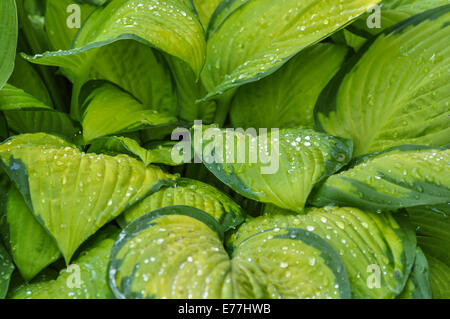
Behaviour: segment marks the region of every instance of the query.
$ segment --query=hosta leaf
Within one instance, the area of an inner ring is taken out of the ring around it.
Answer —
[[[305,50],[292,59],[276,72],[260,81],[240,87],[232,101],[231,114],[231,120],[234,127],[276,128],[305,127],[314,127],[314,121],[313,110],[318,97],[321,91],[336,73],[344,60],[347,51],[345,47],[323,42]]]
[[[377,0],[364,1],[356,0],[345,0],[338,4],[333,1],[321,1],[311,0],[307,1],[285,0],[280,1],[264,0],[240,1],[225,2],[216,9],[212,31],[210,26],[207,48],[208,53],[202,78],[210,94],[206,98],[211,98],[226,91],[246,83],[256,81],[272,73],[278,69],[290,58],[303,49],[319,41],[348,23],[352,18],[361,14],[372,5],[377,3]]]
[[[126,210],[119,220],[125,225],[131,222],[145,214],[163,207],[181,205],[194,207],[203,211],[215,218],[222,227],[224,232],[237,226],[244,221],[244,213],[240,207],[229,197],[212,186],[195,180],[187,179],[179,179],[173,187],[164,188],[148,197],[142,201]]]
[[[413,269],[409,278],[406,284],[404,291],[399,295],[399,299],[432,299],[432,293],[430,281],[430,277],[428,261],[420,247],[416,247],[416,255]]]
[[[110,253],[116,237],[118,233],[116,227],[112,226],[108,226],[93,238],[86,243],[85,248],[71,265],[66,269],[61,270],[60,274],[56,279],[52,280],[38,278],[33,282],[19,286],[8,294],[8,298],[15,299],[106,299],[111,298],[111,293],[108,286],[107,279],[107,267]],[[78,277],[82,282],[77,282]]]
[[[20,55],[16,55],[14,70],[8,82],[9,84],[22,90],[34,97],[40,101],[42,101],[45,105],[52,106],[53,104],[52,100],[46,86],[38,72],[30,63],[23,59]]]
[[[414,262],[416,243],[413,231],[405,223],[403,219],[396,220],[388,213],[382,215],[366,212],[353,208],[346,208],[328,207],[320,209],[308,209],[305,215],[298,215],[269,206],[265,216],[258,217],[242,225],[233,235],[227,245],[237,247],[246,238],[255,234],[272,228],[279,229],[293,227],[310,231],[326,240],[339,254],[343,262],[350,281],[352,298],[392,298],[398,295],[403,289],[408,278]],[[373,280],[378,272],[379,286],[374,286],[378,283]],[[372,289],[368,286],[368,282],[374,285]]]
[[[0,28],[2,31],[0,35],[0,89],[3,87],[13,71],[14,65],[16,45],[17,45],[18,27],[16,7],[15,0],[5,0],[0,2]]]
[[[311,204],[319,207],[330,204],[358,207],[371,210],[391,210],[422,205],[433,205],[447,203],[450,196],[450,174],[447,168],[450,161],[450,150],[415,146],[402,146],[393,148],[384,152],[362,157],[358,159],[350,169],[329,177],[311,198]]]
[[[46,31],[45,30],[45,12],[46,0],[16,0],[20,29],[18,48],[18,53],[26,52],[28,54],[35,54],[49,50],[50,46]],[[52,68],[41,66],[36,66],[43,79],[48,89],[53,101],[55,108],[61,111],[65,111],[67,110],[65,97],[67,88],[64,79],[58,74],[56,74],[56,68]]]
[[[231,261],[223,246],[217,223],[210,215],[195,208],[179,206],[165,208],[143,216],[127,226],[113,247],[109,271],[111,287],[117,298],[240,298],[244,297],[255,298],[262,297],[271,298],[340,297],[349,298],[348,279],[339,256],[324,240],[314,234],[298,229],[287,229],[280,232],[262,233],[248,239],[235,251]],[[287,285],[283,273],[291,270],[294,280],[288,280]],[[314,267],[307,263],[308,258],[316,258],[316,263]],[[279,253],[282,246],[289,246],[286,255]],[[282,264],[274,271],[274,263]],[[305,255],[294,253],[301,249]],[[303,285],[299,285],[299,280],[304,280]],[[285,264],[284,257],[291,265]]]
[[[71,11],[69,6],[74,4],[74,1],[70,0],[46,0],[45,22],[45,26],[50,44],[53,50],[69,50],[77,33],[79,28],[68,24],[70,15],[77,13],[77,11]],[[81,26],[86,20],[91,13],[95,10],[96,6],[88,3],[79,3],[80,12],[79,21]],[[68,9],[71,13],[68,13]]]
[[[219,179],[238,193],[248,198],[262,202],[271,203],[283,208],[302,213],[307,197],[317,182],[337,171],[347,163],[351,157],[352,147],[348,140],[343,140],[307,129],[293,129],[280,130],[278,136],[272,136],[273,133],[262,134],[257,137],[237,131],[230,135],[224,130],[216,130],[216,136],[209,140],[205,137],[203,144],[203,161],[206,167]],[[215,162],[211,160],[209,148],[215,145],[217,155],[221,149],[223,156]],[[226,134],[231,136],[232,145],[226,146]],[[262,153],[270,156],[270,161],[263,160]],[[239,157],[245,155],[245,160],[241,161]],[[252,157],[256,158],[255,163],[251,163]],[[242,151],[239,145],[245,145]],[[222,141],[218,137],[222,137]],[[234,148],[234,152],[230,151]]]
[[[430,276],[432,292],[434,299],[450,299],[450,268],[449,264],[444,263],[438,259],[431,256],[427,256],[430,268]]]
[[[48,50],[50,48],[47,35],[45,31],[45,9],[46,1],[42,0],[16,0],[18,18],[22,32],[30,49],[34,54]]]
[[[355,29],[359,32],[364,32],[369,35],[377,34],[389,27],[409,17],[427,10],[443,5],[448,4],[448,0],[383,0],[380,9],[380,24],[378,28],[377,26],[370,28],[368,25],[367,21],[374,22],[373,18],[369,18],[374,12],[373,10],[363,15],[352,24],[350,28]]]
[[[1,242],[0,240],[0,299],[2,299],[6,296],[8,289],[11,276],[11,275],[15,268],[13,263],[8,253]]]
[[[418,243],[426,255],[429,262],[431,285],[433,293],[433,298],[439,299],[442,298],[450,298],[450,236],[449,232],[450,226],[450,215],[449,203],[442,204],[444,205],[416,207],[407,209],[412,223],[416,226],[418,238]]]
[[[118,88],[110,84],[106,84],[94,90],[89,94],[84,103],[83,108],[84,112],[82,117],[83,135],[86,142],[92,141],[93,139],[104,136],[132,132],[152,127],[156,127],[172,125],[176,125],[178,122],[177,118],[165,113],[160,113],[143,105],[132,96]]]
[[[177,115],[177,99],[174,85],[166,62],[160,54],[144,44],[130,40],[126,40],[113,43],[100,49],[94,62],[89,72],[89,79],[105,79],[113,83],[129,92],[138,100],[149,108],[162,112],[170,113],[172,115]]]
[[[295,299],[316,298],[320,299],[331,298],[341,298],[346,299],[350,298],[350,289],[348,276],[341,259],[332,246],[319,236],[309,231],[298,228],[274,228],[256,234],[244,240],[233,252],[233,268],[234,282],[241,283],[236,285],[235,298],[284,298]]]
[[[23,195],[29,207],[39,221],[55,239],[59,249],[68,263],[76,249],[90,236],[106,223],[116,217],[129,206],[156,191],[163,185],[170,183],[172,177],[154,166],[146,168],[143,163],[125,155],[112,157],[106,155],[86,154],[59,138],[54,136],[43,134],[32,134],[15,136],[0,145],[0,156],[4,169]]]
[[[202,68],[205,54],[205,43],[202,26],[196,17],[190,5],[180,0],[172,0],[161,2],[154,0],[114,0],[94,11],[78,33],[71,50],[51,52],[30,58],[31,62],[63,67],[65,73],[76,83],[72,106],[77,107],[77,96],[82,85],[96,73],[96,68],[100,67],[102,79],[113,81],[117,79],[127,84],[126,74],[133,74],[132,86],[139,86],[137,74],[145,77],[147,86],[152,84],[152,91],[145,86],[137,88],[148,95],[153,92],[157,96],[149,101],[143,99],[126,86],[124,88],[131,92],[143,102],[157,109],[163,107],[155,102],[171,87],[171,81],[165,81],[167,74],[161,78],[161,67],[158,54],[152,57],[151,46],[186,62],[192,68],[197,76]],[[129,55],[130,59],[124,59],[123,54],[117,54],[116,49],[111,53],[109,46],[120,47],[122,52]],[[130,64],[137,72],[128,73]],[[158,92],[157,87],[164,87],[164,92]],[[119,69],[111,63],[119,62]],[[79,116],[78,110],[74,109],[74,115]],[[122,68],[128,71],[122,73]],[[137,41],[138,43],[129,45]],[[100,62],[99,66],[95,65]]]
[[[176,166],[182,164],[173,161],[171,157],[171,153],[174,146],[173,142],[167,142],[159,143],[148,149],[141,147],[137,141],[132,138],[111,136],[112,137],[104,137],[96,139],[92,142],[88,150],[89,153],[102,153],[114,156],[120,154],[125,154],[141,160],[147,166],[153,163],[156,164],[163,164],[172,166]]]
[[[185,63],[173,57],[168,57],[167,59],[173,74],[177,88],[179,108],[179,117],[183,120],[193,122],[196,120],[201,120],[206,123],[212,123],[213,121],[216,109],[216,102],[214,101],[198,102],[199,99],[206,95],[206,90],[202,82],[197,80],[195,75],[191,68]]]
[[[450,119],[448,111],[450,67],[449,47],[444,39],[450,37],[450,4],[416,15],[385,31],[369,45],[362,49],[356,57],[348,62],[323,91],[316,105],[316,120],[318,125],[330,134],[353,139],[355,146],[355,156],[383,150],[396,145],[412,144],[440,146],[450,143]]]
[[[23,278],[28,281],[35,277],[40,271],[50,264],[58,259],[61,255],[53,239],[39,223],[31,212],[22,196],[15,186],[11,186],[7,194],[7,201],[5,207],[5,219],[7,230],[7,242],[11,252],[14,261]]]
[[[20,89],[8,84],[6,84],[0,91],[0,109],[5,115],[9,128],[18,133],[28,133],[41,132],[54,133],[62,135],[72,139],[76,137],[79,133],[80,129],[79,125],[70,118],[68,114],[57,111]]]
[[[450,250],[450,215],[449,217],[450,211],[449,204],[445,203],[444,205],[438,206],[432,206],[412,207],[407,210],[413,225],[415,225],[418,236],[431,237],[438,239],[442,246],[447,246]]]
[[[220,4],[221,0],[193,0],[196,10],[199,16],[200,20],[205,28],[207,27],[210,19],[214,11],[219,4]]]
[[[129,225],[121,234],[112,251],[109,272],[110,286],[117,298],[212,298],[231,297],[230,266],[229,258],[222,245],[220,237],[211,227],[217,223],[211,216],[196,209],[187,207],[168,208],[144,216]],[[207,224],[196,218],[211,222]],[[165,211],[171,215],[164,215]]]

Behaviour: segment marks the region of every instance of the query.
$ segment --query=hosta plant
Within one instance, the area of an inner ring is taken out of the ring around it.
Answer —
[[[450,298],[450,6],[447,1],[429,0],[303,0],[1,0],[0,9],[0,298],[72,299],[147,298],[203,299],[333,298],[406,299]]]

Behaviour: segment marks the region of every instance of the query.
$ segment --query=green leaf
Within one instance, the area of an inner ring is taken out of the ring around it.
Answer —
[[[6,84],[0,91],[0,109],[4,114],[10,129],[18,133],[28,133],[43,132],[59,134],[67,137],[73,139],[79,134],[80,130],[79,124],[72,120],[68,114],[57,111],[20,89],[8,84]]]
[[[3,246],[1,242],[0,243],[0,299],[2,299],[6,296],[8,289],[11,276],[11,275],[15,268],[13,263],[8,253],[4,247]]]
[[[293,128],[280,130],[278,134],[270,133],[262,133],[258,137],[252,136],[249,132],[237,131],[228,134],[226,130],[212,129],[210,139],[205,136],[203,142],[203,161],[206,167],[219,179],[238,193],[250,199],[273,204],[297,212],[302,212],[307,198],[313,188],[318,182],[342,168],[351,159],[352,147],[348,140],[344,140],[310,130]],[[211,147],[216,153],[213,158],[211,154]],[[262,154],[269,158],[264,159]]]
[[[42,278],[38,278],[34,281],[28,284],[24,284],[18,287],[9,293],[8,298],[13,299],[106,299],[111,298],[111,293],[108,286],[107,279],[107,267],[110,253],[118,233],[117,228],[113,226],[109,226],[101,231],[86,243],[85,248],[71,265],[61,271],[56,279],[50,280]],[[78,287],[77,278],[82,279]]]
[[[234,127],[275,128],[307,127],[314,128],[314,121],[313,110],[319,94],[339,69],[344,60],[347,51],[345,47],[327,43],[321,43],[306,49],[293,58],[275,73],[257,82],[240,87],[233,99],[231,110],[231,120]]]
[[[52,50],[69,50],[79,29],[75,27],[70,27],[68,24],[69,16],[74,13],[67,12],[70,5],[75,3],[71,0],[46,0],[45,21],[45,27]],[[96,8],[96,6],[88,3],[82,3],[79,5],[80,11],[80,25],[86,21],[88,17]]]
[[[414,15],[433,8],[443,5],[448,4],[448,0],[383,0],[380,9],[380,27],[369,28],[367,20],[373,23],[375,21],[370,16],[376,13],[372,10],[363,15],[354,22],[350,27],[361,33],[362,32],[368,35],[375,35],[403,20]]]
[[[432,292],[434,299],[450,299],[450,268],[449,264],[444,263],[438,259],[431,256],[427,256],[430,268],[430,276]]]
[[[27,281],[32,279],[42,270],[50,264],[57,260],[61,255],[53,239],[39,223],[31,212],[22,196],[15,186],[11,186],[7,194],[7,200],[4,214],[7,230],[7,243],[14,261],[23,278]]]
[[[221,2],[221,0],[193,0],[196,10],[198,13],[200,20],[205,28],[207,27],[210,19],[213,13],[216,8]]]
[[[125,154],[141,160],[147,166],[151,164],[163,164],[171,166],[176,166],[182,164],[174,162],[171,157],[171,153],[174,146],[174,142],[164,142],[155,144],[155,145],[148,149],[141,147],[137,141],[132,138],[112,136],[110,137],[104,137],[93,140],[88,150],[89,153],[102,153],[113,156],[120,154]]]
[[[414,266],[409,279],[406,284],[404,291],[399,295],[399,299],[432,299],[432,292],[431,288],[429,268],[427,259],[424,254],[420,247],[416,247],[416,254]]]
[[[1,90],[13,71],[17,43],[18,29],[16,6],[15,0],[3,0],[0,4],[0,28],[2,31],[0,35],[0,62],[1,60],[0,69],[0,88]]]
[[[127,224],[146,214],[155,210],[169,206],[176,206],[181,205],[194,207],[207,213],[216,219],[223,229],[223,232],[233,229],[244,221],[245,212],[232,199],[212,186],[195,180],[183,178],[178,180],[173,187],[164,188],[141,201],[124,212],[119,219],[123,225]]]
[[[50,47],[48,38],[45,29],[45,10],[46,0],[16,0],[18,18],[20,26],[27,43],[34,54],[48,50]]]
[[[446,246],[450,249],[450,235],[449,231],[450,227],[450,211],[449,204],[447,203],[440,206],[426,206],[412,207],[407,210],[412,223],[416,228],[417,234],[420,236],[437,238],[442,246]]]
[[[59,249],[68,263],[76,249],[90,236],[105,224],[116,217],[128,207],[156,191],[162,186],[172,183],[173,177],[154,167],[146,167],[143,163],[125,155],[112,157],[107,155],[85,154],[60,138],[45,134],[26,134],[11,138],[0,145],[0,156],[4,169],[23,195],[30,209],[39,221],[55,239]]]
[[[231,283],[226,283],[226,278],[230,277],[230,265],[229,258],[223,247],[219,234],[213,229],[217,222],[209,215],[194,208],[178,206],[166,208],[143,216],[127,226],[122,232],[111,253],[109,269],[109,279],[111,289],[117,298],[212,298],[231,297]],[[211,222],[206,224],[202,220]]]
[[[216,109],[216,102],[214,101],[198,102],[199,99],[206,95],[206,90],[202,82],[197,80],[195,75],[191,68],[185,63],[178,59],[171,57],[167,57],[167,59],[174,77],[176,84],[178,96],[179,112],[179,117],[183,120],[190,122],[194,122],[196,120],[201,120],[205,123],[212,123],[213,121]]]
[[[244,223],[230,238],[228,245],[233,249],[250,236],[273,228],[278,229],[293,227],[310,231],[324,239],[334,248],[341,258],[349,277],[351,288],[352,298],[359,298],[382,299],[395,297],[402,291],[409,276],[414,262],[416,243],[413,230],[401,219],[396,220],[390,213],[378,214],[367,212],[354,208],[325,207],[320,209],[313,208],[307,209],[305,215],[299,215],[268,205],[265,210],[265,215]],[[373,280],[379,274],[379,288]],[[368,286],[368,282],[374,285],[372,289]]]
[[[442,298],[448,299],[450,297],[450,236],[449,232],[450,226],[450,210],[448,202],[442,205],[416,207],[408,209],[408,213],[412,222],[416,227],[418,238],[418,243],[425,253],[429,263],[430,271],[431,286],[433,293],[433,298],[439,299]]]
[[[448,114],[448,102],[450,95],[448,86],[450,75],[447,43],[441,40],[450,36],[450,5],[423,12],[410,18],[387,30],[360,50],[357,56],[350,60],[326,87],[319,98],[316,108],[316,121],[318,126],[330,134],[352,139],[355,145],[355,156],[368,153],[381,151],[392,146],[410,144],[440,146],[450,143],[450,118]]]
[[[84,140],[88,142],[100,137],[138,131],[148,128],[166,126],[175,126],[179,122],[177,118],[167,114],[157,112],[157,111],[147,107],[139,102],[134,97],[111,84],[105,84],[91,91],[85,100],[82,108],[83,112],[82,121]]]
[[[300,2],[296,0],[285,0],[281,2],[269,0],[256,0],[254,1],[226,1],[217,8],[209,28],[207,48],[208,53],[202,78],[209,93],[205,99],[209,99],[246,83],[256,81],[272,73],[281,67],[289,59],[303,49],[321,40],[347,24],[355,17],[361,14],[378,1],[345,0],[338,4],[334,1],[322,1],[312,0]]]
[[[261,233],[248,239],[237,248],[231,260],[223,247],[220,234],[215,228],[217,222],[206,213],[194,208],[179,206],[165,208],[143,216],[127,226],[121,234],[112,251],[109,270],[111,287],[117,298],[214,298],[300,298],[313,297],[349,298],[348,278],[338,255],[325,241],[316,235],[301,229],[290,229]],[[316,259],[315,265],[311,266],[308,262],[312,258]],[[293,280],[284,276],[286,272],[291,272]],[[279,252],[285,245],[287,249],[284,255]],[[303,251],[304,255],[298,254],[299,249]]]
[[[45,105],[52,106],[53,104],[51,97],[45,84],[37,70],[28,62],[22,57],[18,54],[16,56],[14,70],[8,82],[10,84],[18,88],[23,90],[27,93],[39,100],[43,102]]]
[[[124,89],[132,93],[144,103],[156,109],[170,106],[158,104],[158,99],[164,98],[173,101],[173,96],[163,96],[171,87],[170,75],[166,73],[163,77],[158,76],[164,71],[159,55],[150,53],[152,47],[180,59],[188,64],[194,71],[197,77],[202,68],[205,54],[205,43],[202,26],[196,17],[190,5],[180,0],[172,0],[161,2],[154,0],[113,0],[94,11],[78,33],[71,50],[51,52],[28,58],[35,63],[58,66],[62,67],[66,75],[75,83],[74,94],[72,102],[74,116],[79,117],[78,110],[78,94],[81,87],[87,80],[94,78],[106,79],[115,83],[119,81],[125,84]],[[132,79],[124,78],[124,74],[128,74],[130,65],[135,72]],[[152,99],[143,100],[137,93],[142,93],[146,96],[153,94]],[[135,73],[139,74],[149,82],[144,82]],[[118,60],[119,68],[111,64]],[[116,52],[119,45],[124,53]],[[94,77],[97,68],[100,68],[98,76]],[[136,90],[130,90],[129,86],[136,86]],[[163,92],[158,91],[160,87],[164,88]],[[127,73],[120,71],[126,69]]]
[[[360,157],[350,169],[329,177],[312,197],[310,201],[312,205],[319,207],[331,204],[341,206],[351,206],[369,210],[394,210],[400,208],[411,207],[423,205],[433,205],[447,203],[450,196],[450,175],[446,168],[450,159],[450,150],[416,146],[404,146],[393,148],[384,152]]]

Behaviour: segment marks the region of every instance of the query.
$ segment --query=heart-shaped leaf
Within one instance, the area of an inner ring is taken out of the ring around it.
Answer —
[[[129,206],[158,190],[162,186],[170,183],[173,178],[156,167],[146,167],[143,163],[125,155],[112,157],[107,155],[87,154],[80,151],[72,145],[57,137],[41,133],[20,135],[11,138],[0,145],[0,156],[4,169],[23,195],[30,209],[39,221],[55,239],[59,249],[68,263],[76,249],[90,236],[105,224],[116,217]]]
[[[349,61],[328,85],[319,98],[316,108],[316,120],[318,125],[330,134],[352,139],[355,146],[355,156],[380,151],[396,145],[412,144],[438,146],[442,146],[450,143],[450,117],[448,116],[450,92],[448,86],[450,75],[449,69],[448,44],[440,40],[450,37],[450,4],[418,14],[385,31],[358,53],[356,57]]]
[[[208,129],[212,136],[203,138],[203,152],[202,157],[204,164],[215,176],[242,196],[265,203],[270,203],[297,212],[302,212],[306,201],[312,189],[318,182],[342,168],[351,159],[352,147],[348,140],[344,140],[337,138],[308,129],[284,129],[276,133],[263,133],[256,137],[249,134],[237,131],[229,133],[225,130]],[[211,156],[211,148],[216,155]]]
[[[195,208],[183,206],[174,206],[161,209],[141,217],[126,227],[115,244],[111,254],[111,261],[109,269],[111,287],[117,298],[257,298],[350,298],[350,292],[347,275],[338,255],[326,241],[309,231],[294,228],[262,232],[245,240],[234,252],[231,260],[224,248],[221,239],[221,232],[217,230],[217,222],[208,214]],[[315,261],[313,265],[309,262],[313,257]],[[284,253],[280,252],[285,247]]]

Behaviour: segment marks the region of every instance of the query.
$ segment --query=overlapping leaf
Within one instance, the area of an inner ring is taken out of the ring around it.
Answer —
[[[175,126],[178,122],[177,118],[166,113],[161,113],[142,104],[129,94],[110,84],[104,84],[98,88],[94,89],[87,97],[83,105],[83,114],[82,118],[83,134],[85,141],[88,142],[100,137],[120,134],[137,131],[147,128],[153,128],[170,125]]]
[[[315,234],[299,229],[290,229],[274,230],[260,233],[245,240],[234,252],[231,259],[223,247],[221,230],[215,219],[200,210],[184,206],[174,206],[158,210],[139,218],[124,230],[113,248],[109,270],[111,287],[117,298],[289,298],[346,298],[350,297],[347,274],[338,255],[328,243]],[[315,258],[313,266],[307,261]],[[285,254],[278,253],[284,246]]]
[[[230,116],[234,127],[275,128],[308,127],[312,128],[315,126],[313,112],[319,94],[339,69],[344,60],[347,51],[346,47],[323,43],[304,50],[288,62],[278,71],[260,81],[240,87],[233,99]]]
[[[169,206],[174,206],[181,205],[194,207],[203,211],[215,218],[222,227],[222,231],[226,231],[235,228],[244,221],[245,214],[239,206],[229,197],[210,185],[195,180],[187,179],[179,179],[176,184],[172,187],[165,188],[153,194],[142,201],[126,210],[121,217],[122,224],[127,224],[146,214],[155,210]]]
[[[302,212],[307,198],[314,186],[324,178],[334,173],[344,166],[350,159],[352,151],[351,143],[347,140],[343,140],[307,129],[290,129],[280,130],[276,136],[274,132],[264,133],[256,137],[251,134],[237,131],[227,133],[226,130],[212,129],[211,136],[204,136],[203,145],[203,155],[202,159],[205,165],[214,175],[238,193],[248,198],[262,202],[271,203],[283,208],[298,212]]]
[[[172,158],[172,150],[174,146],[174,142],[157,142],[148,149],[141,147],[137,141],[132,138],[112,136],[110,137],[106,137],[95,139],[91,144],[88,151],[90,153],[101,153],[111,155],[125,154],[139,159],[147,166],[151,164],[163,164],[172,166],[176,166],[183,163],[175,162]]]
[[[379,1],[344,0],[339,3],[332,1],[310,1],[284,0],[280,1],[264,0],[254,1],[226,1],[219,6],[215,13],[209,29],[206,62],[202,78],[209,93],[207,98],[211,98],[226,91],[246,83],[256,81],[280,68],[291,57],[303,49],[319,41],[348,23],[355,17],[361,14]]]
[[[29,207],[37,219],[55,239],[59,249],[68,263],[76,249],[90,236],[105,224],[117,216],[129,206],[147,196],[172,180],[171,176],[162,172],[158,167],[146,167],[143,163],[125,155],[111,157],[106,155],[86,154],[60,138],[44,134],[27,134],[14,137],[0,145],[0,156],[4,169],[23,195]]]
[[[71,139],[75,139],[80,132],[80,128],[79,124],[72,120],[68,114],[55,110],[29,94],[20,89],[8,84],[6,84],[0,91],[0,109],[5,115],[6,120],[10,129],[17,133],[28,133],[43,132],[59,134]]]
[[[112,297],[107,282],[107,268],[109,257],[117,233],[117,228],[113,226],[109,226],[100,232],[92,239],[87,242],[84,250],[68,268],[62,270],[56,279],[38,278],[33,282],[20,285],[11,291],[8,296],[11,299],[107,299]]]
[[[316,118],[318,125],[330,134],[353,139],[355,147],[355,156],[383,150],[396,145],[411,144],[442,146],[450,143],[449,91],[450,63],[448,42],[441,40],[450,37],[450,4],[418,14],[383,32],[372,44],[361,51],[358,56],[348,62],[328,85],[319,98],[316,108]]]
[[[414,262],[416,242],[413,230],[408,225],[404,218],[395,219],[392,215],[386,213],[382,215],[363,211],[353,208],[335,208],[328,207],[320,209],[308,209],[305,215],[299,215],[270,206],[266,208],[265,216],[258,217],[242,225],[227,244],[232,247],[238,246],[246,238],[260,232],[270,229],[279,229],[293,227],[310,231],[326,240],[339,253],[349,277],[353,298],[393,298],[401,293],[410,274]],[[374,279],[379,273],[378,282]]]
[[[156,53],[152,53],[151,47],[156,48],[185,62],[191,67],[197,76],[202,68],[204,59],[205,43],[203,35],[203,30],[192,9],[191,5],[179,0],[173,0],[161,2],[155,0],[137,1],[114,0],[94,11],[78,34],[71,50],[41,54],[29,59],[35,63],[51,65],[62,67],[65,73],[75,84],[72,100],[73,114],[78,118],[78,95],[83,84],[88,80],[94,78],[105,79],[121,85],[144,103],[156,109],[168,108],[173,110],[173,96],[166,94],[173,89],[169,74],[165,73],[164,63]],[[162,98],[172,100],[169,105],[160,104]],[[123,78],[127,74],[133,74],[133,79]],[[125,59],[124,54],[129,55],[131,59]],[[145,94],[141,98],[140,93]]]
[[[34,216],[27,205],[23,197],[18,191],[15,186],[12,185],[7,194],[7,199],[4,211],[6,231],[4,235],[10,249],[11,255],[22,277],[27,281],[32,279],[42,270],[47,266],[58,259],[61,255],[54,240],[39,223]]]
[[[329,177],[311,198],[312,205],[320,207],[331,204],[342,206],[351,206],[371,210],[394,210],[400,208],[424,205],[433,205],[446,204],[450,196],[450,174],[448,170],[450,159],[450,149],[436,149],[428,147],[408,146],[400,146],[381,153],[359,158],[350,169]]]

